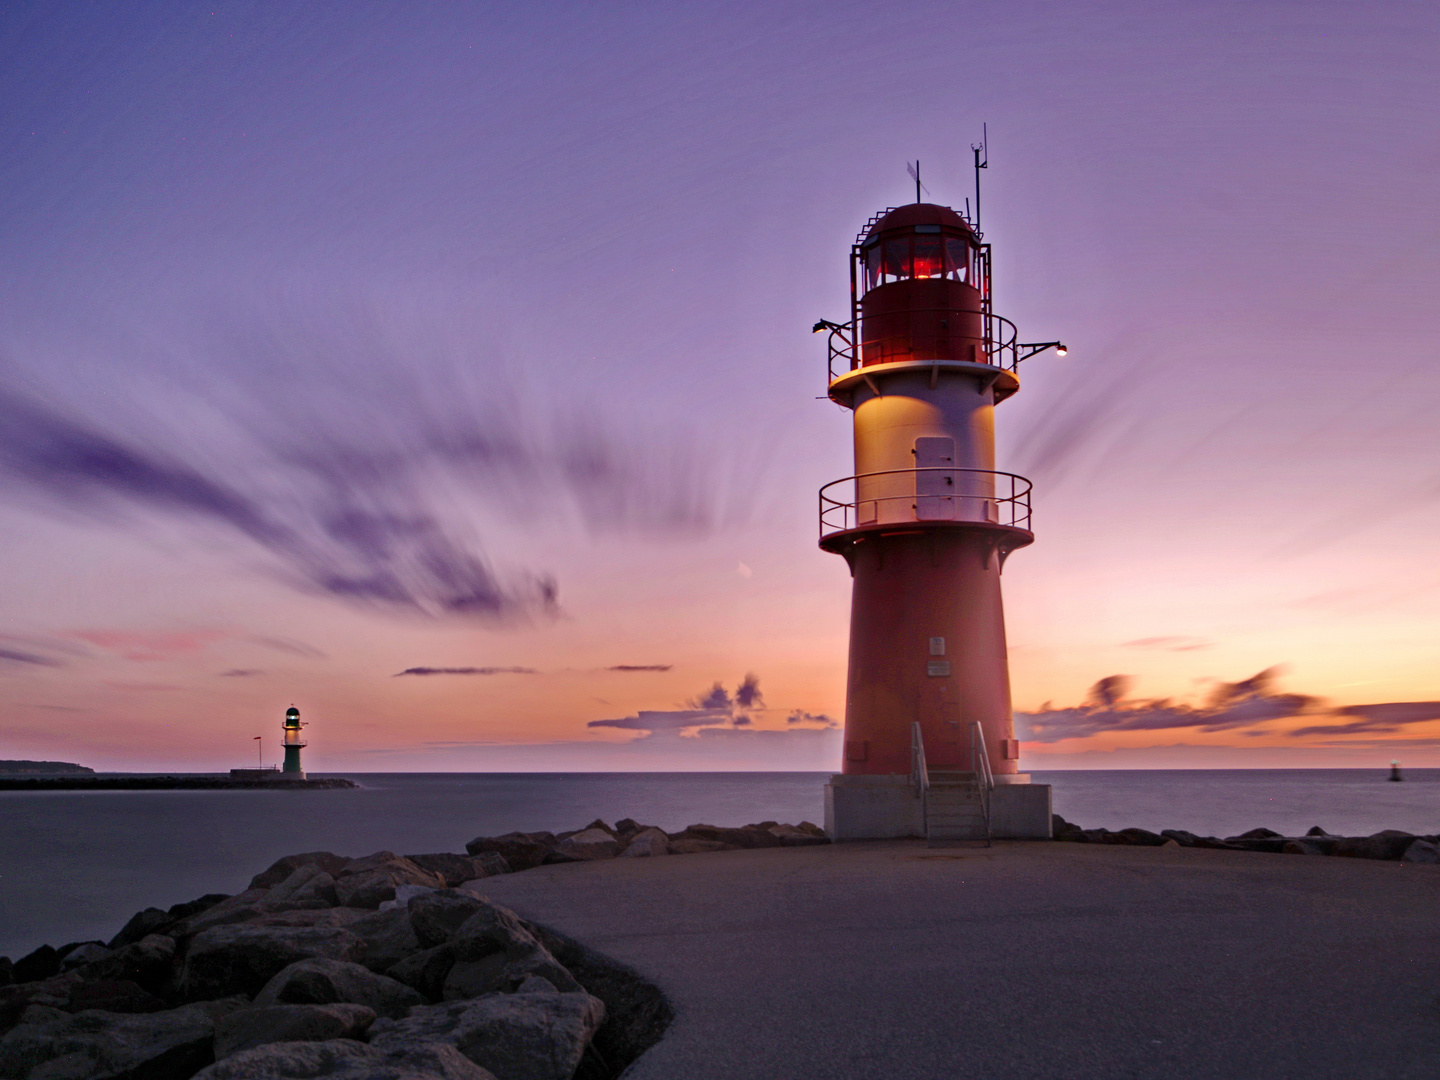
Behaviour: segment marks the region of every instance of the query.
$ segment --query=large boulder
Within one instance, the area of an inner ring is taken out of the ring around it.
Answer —
[[[444,887],[443,878],[426,871],[404,857],[387,851],[382,851],[361,859],[351,860],[335,877],[335,888],[339,903],[346,907],[376,908],[382,903],[395,898],[395,888],[400,885],[419,885],[434,888]]]
[[[383,972],[423,948],[414,931],[408,911],[403,908],[371,913],[350,924],[347,929],[362,939],[366,948],[361,962],[373,971]]]
[[[311,852],[284,856],[252,879],[250,889],[267,889],[279,884],[288,878],[298,869],[305,866],[313,866],[333,877],[338,875],[352,860],[329,852]]]
[[[218,1060],[261,1045],[282,1042],[319,1041],[333,1039],[360,1039],[377,1017],[371,1008],[356,1004],[333,1003],[329,1004],[290,1004],[266,1005],[238,1010],[216,1022],[214,1033],[214,1057]]]
[[[348,1040],[341,1040],[272,1043],[234,1054],[202,1070],[195,1075],[195,1080],[311,1080],[322,1077],[337,1080],[497,1080],[492,1074],[472,1062],[450,1044],[413,1045],[389,1051]]]
[[[554,851],[557,842],[554,834],[547,832],[525,833],[513,832],[501,836],[493,837],[479,837],[467,843],[466,850],[470,855],[478,856],[485,852],[493,852],[503,857],[510,868],[516,871],[528,869],[541,865]]]
[[[171,976],[176,953],[176,944],[173,938],[163,935],[151,934],[138,941],[114,950],[79,969],[81,975],[87,980],[116,980],[132,982],[153,994],[159,994]]]
[[[413,898],[408,903],[407,910],[413,931],[423,948],[430,948],[445,943],[472,916],[489,905],[486,900],[469,891],[456,889],[435,890]]]
[[[401,1051],[428,1043],[448,1043],[477,1064],[504,1080],[571,1080],[590,1041],[604,1019],[604,1007],[600,1000],[582,991],[562,993],[545,986],[537,979],[520,993],[488,995],[473,1001],[455,1001],[415,1009],[403,1020],[377,1021],[371,1032],[372,1047]]]
[[[287,966],[270,979],[255,997],[255,1005],[348,1003],[366,1006],[381,1016],[400,1016],[409,1008],[426,1002],[426,998],[413,988],[358,964],[326,958],[315,958],[296,962]]]
[[[152,934],[159,933],[176,921],[168,912],[158,908],[147,908],[135,914],[108,944],[111,949],[117,949],[136,942]]]
[[[486,993],[511,991],[533,974],[543,977],[559,990],[574,991],[581,989],[578,983],[510,910],[487,903],[456,930],[449,942],[440,948],[453,950],[454,961],[445,976],[441,994],[447,1000],[476,997]]]
[[[635,834],[620,854],[625,857],[652,857],[670,854],[670,846],[668,838],[664,831],[657,828],[647,828]]]
[[[1337,837],[1333,852],[1336,856],[1387,860],[1399,860],[1416,838],[1413,834],[1392,830],[1385,830],[1365,837]]]
[[[114,1013],[144,1013],[162,1011],[169,1007],[164,1000],[132,981],[126,980],[103,979],[99,980],[85,980],[72,988],[65,1009],[70,1012],[89,1010],[102,1010]]]
[[[60,967],[61,971],[73,970],[104,959],[112,954],[112,950],[97,942],[85,942],[65,953],[62,958]]]
[[[822,833],[818,836],[807,830],[790,824],[778,824],[769,826],[766,830],[779,839],[782,846],[809,846],[822,845],[830,843],[830,838]]]
[[[1432,841],[1424,839],[1415,839],[1405,850],[1402,856],[1402,861],[1413,863],[1440,863],[1440,846]]]
[[[240,994],[252,997],[277,973],[296,961],[318,957],[349,961],[357,960],[365,954],[365,941],[347,929],[324,927],[216,926],[199,934],[190,943],[180,981],[181,995],[191,1001]]]
[[[669,835],[672,841],[697,840],[722,843],[738,848],[780,847],[780,840],[766,829],[756,828],[729,828],[703,824],[695,824],[678,833]]]
[[[94,1010],[71,1014],[37,1005],[27,1009],[18,1025],[0,1039],[0,1076],[12,1080],[29,1076],[57,1080],[112,1077],[139,1080],[184,1080],[211,1060],[215,1021],[239,1006],[236,1002],[209,1002],[148,1014],[126,1015]]]
[[[410,987],[431,1001],[440,1000],[444,995],[445,981],[455,962],[455,948],[447,943],[408,955],[385,971],[387,976]]]
[[[42,945],[13,963],[12,976],[14,983],[28,983],[48,979],[60,973],[61,958],[56,949],[49,945]]]
[[[444,853],[409,855],[405,857],[424,870],[440,877],[446,887],[453,888],[465,882],[509,872],[509,866],[504,857],[494,851],[483,851],[476,855],[463,855]]]
[[[338,902],[335,878],[315,863],[299,866],[284,880],[269,888],[265,903],[274,909],[283,906],[300,909],[334,907]]]
[[[266,909],[264,905],[269,890],[262,888],[252,888],[242,893],[225,898],[214,904],[179,919],[166,929],[166,933],[177,940],[195,936],[214,927],[247,922],[265,913]]]
[[[558,854],[577,861],[589,861],[613,858],[619,853],[620,845],[610,831],[597,828],[588,828],[559,842],[556,848]]]

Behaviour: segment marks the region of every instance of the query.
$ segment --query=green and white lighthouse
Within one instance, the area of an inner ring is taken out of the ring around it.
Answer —
[[[301,731],[303,727],[298,708],[293,705],[285,713],[283,732],[284,759],[282,773],[297,779],[304,779],[305,775],[301,762],[301,749],[306,746]]]

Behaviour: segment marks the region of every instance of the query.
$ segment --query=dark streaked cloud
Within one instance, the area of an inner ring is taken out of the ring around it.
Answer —
[[[408,676],[458,675],[471,676],[487,676],[505,674],[538,674],[535,669],[520,667],[412,667],[398,673],[393,677]]]
[[[673,665],[666,664],[634,665],[623,664],[606,667],[605,671],[618,672],[666,672],[672,670]]]
[[[51,658],[6,647],[0,647],[0,662],[37,666],[54,667],[62,666],[60,662]]]
[[[763,695],[760,690],[758,676],[752,673],[747,673],[742,682],[735,692],[735,702],[737,707],[742,709],[763,708],[764,704]]]
[[[1178,652],[1203,650],[1214,647],[1214,642],[1189,636],[1157,636],[1137,639],[1122,643],[1122,647],[1128,648],[1158,650]]]
[[[1407,725],[1440,719],[1440,702],[1402,702],[1349,706],[1335,710],[1336,717],[1359,717],[1357,719],[1331,724],[1312,725],[1290,732],[1293,737],[1330,736],[1369,733],[1386,733],[1398,731]]]
[[[1273,666],[1237,683],[1216,683],[1205,704],[1197,706],[1165,700],[1126,700],[1133,679],[1124,675],[1105,676],[1090,688],[1084,705],[1059,710],[1047,707],[1033,713],[1015,713],[1016,723],[1023,739],[1047,743],[1115,731],[1147,731],[1194,727],[1209,732],[1245,728],[1315,710],[1320,699],[1304,695],[1277,693],[1273,687],[1281,669]]]
[[[790,725],[807,724],[820,724],[827,728],[837,728],[841,725],[837,720],[825,714],[814,714],[801,710],[792,710],[786,718],[786,723]]]
[[[311,659],[328,659],[328,655],[321,650],[305,643],[277,637],[260,635],[244,639],[251,642],[276,651]]]
[[[219,673],[219,677],[235,678],[245,678],[258,676],[264,673],[260,669],[231,669],[226,671]]]

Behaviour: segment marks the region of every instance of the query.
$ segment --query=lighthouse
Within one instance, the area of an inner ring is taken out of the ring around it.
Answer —
[[[306,745],[301,730],[303,726],[298,708],[293,705],[285,712],[283,731],[284,758],[281,773],[288,779],[305,779],[305,775],[301,762],[301,751]]]
[[[1051,348],[1064,355],[1060,342],[1020,343],[1015,326],[992,309],[991,247],[968,217],[943,205],[917,202],[875,214],[856,238],[850,257],[851,311],[848,323],[819,322],[814,329],[830,331],[828,396],[853,415],[854,475],[825,485],[819,496],[820,548],[845,558],[853,581],[842,771],[826,787],[826,827],[835,840],[920,836],[936,841],[1050,836],[1050,790],[1019,771],[1019,746],[1013,726],[1000,575],[1010,554],[1032,543],[1030,481],[995,468],[995,407],[1020,391],[1019,362]]]

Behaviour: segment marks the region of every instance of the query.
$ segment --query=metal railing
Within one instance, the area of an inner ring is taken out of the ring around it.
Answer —
[[[885,313],[871,318],[899,318],[906,314],[944,313],[959,316],[981,316],[983,349],[977,349],[976,362],[1015,372],[1021,359],[1018,344],[1018,330],[1010,320],[990,312],[949,308],[926,308]],[[857,340],[854,320],[831,329],[828,340],[828,369],[831,382],[842,375],[864,366],[866,341]]]
[[[818,490],[820,538],[866,526],[949,521],[1002,525],[1030,531],[1032,482],[1015,474],[986,470],[933,467],[860,474],[831,482]],[[845,484],[851,484],[849,500],[831,492]]]
[[[911,724],[911,783],[921,801],[922,821],[922,833],[928,834],[928,794],[930,786],[929,775],[926,763],[920,722],[916,721]]]
[[[980,795],[987,844],[989,843],[991,830],[991,797],[995,784],[983,733],[983,729],[979,721],[971,721],[971,751],[972,765]]]

